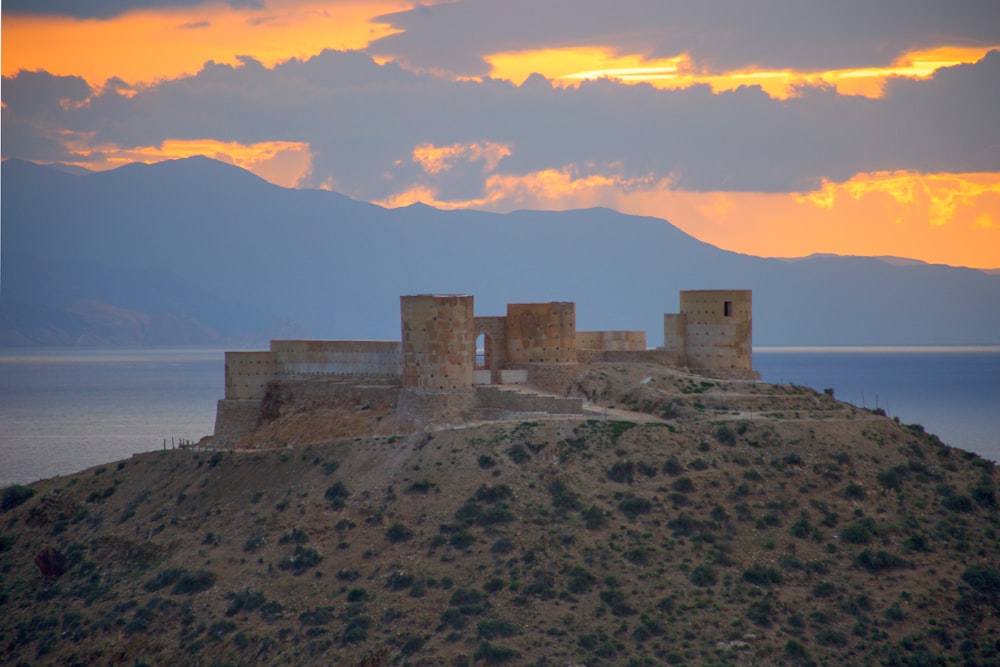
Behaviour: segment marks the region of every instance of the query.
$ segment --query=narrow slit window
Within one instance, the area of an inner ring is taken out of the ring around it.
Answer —
[[[724,301],[724,317],[728,317],[732,316],[732,301]]]

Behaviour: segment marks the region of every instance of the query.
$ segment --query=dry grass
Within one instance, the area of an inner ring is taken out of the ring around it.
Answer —
[[[942,444],[934,437],[803,389],[692,378],[652,368],[611,364],[585,368],[573,389],[609,409],[609,418],[550,419],[481,424],[396,436],[347,438],[277,450],[240,452],[160,451],[30,486],[36,494],[0,514],[0,641],[10,664],[500,664],[593,665],[724,664],[997,664],[1000,659],[1000,570],[995,466]],[[66,558],[64,574],[45,581],[32,560],[46,544]],[[654,423],[611,418],[612,408],[670,417]]]

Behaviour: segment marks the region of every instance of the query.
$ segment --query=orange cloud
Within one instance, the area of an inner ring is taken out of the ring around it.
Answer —
[[[843,184],[828,183],[811,193],[695,192],[674,190],[670,178],[624,178],[611,166],[602,173],[580,174],[576,168],[550,169],[521,175],[493,174],[487,177],[482,197],[460,201],[439,199],[435,187],[422,185],[377,202],[388,207],[404,206],[419,201],[443,209],[483,209],[503,212],[521,208],[566,209],[607,206],[623,212],[664,218],[700,240],[731,250],[760,256],[795,257],[819,252],[869,256],[896,255],[937,263],[984,268],[1000,268],[1000,173],[920,174],[909,172],[883,172],[859,174]]]
[[[135,162],[150,163],[202,155],[243,168],[272,183],[285,187],[295,187],[310,173],[312,166],[312,156],[309,144],[298,142],[274,141],[247,145],[234,142],[224,142],[208,139],[191,140],[169,140],[158,146],[123,149],[113,146],[92,147],[88,145],[69,143],[70,150],[79,158],[69,163],[97,170],[109,169]]]
[[[133,84],[168,79],[196,73],[207,60],[235,65],[237,56],[248,54],[268,66],[293,58],[307,58],[326,49],[362,49],[372,40],[394,33],[389,26],[372,22],[375,17],[410,5],[396,0],[350,0],[334,3],[317,0],[270,0],[264,9],[237,9],[221,4],[171,10],[133,11],[111,20],[80,20],[61,17],[10,15],[3,16],[2,74],[9,77],[21,70],[45,70],[56,75],[79,75],[97,88],[113,76]]]
[[[435,174],[450,170],[454,165],[461,161],[470,162],[484,162],[484,172],[493,172],[501,160],[512,153],[510,148],[502,144],[488,141],[464,144],[458,143],[448,146],[438,147],[431,144],[423,144],[413,149],[412,158],[426,173]]]
[[[706,83],[716,92],[732,90],[745,85],[757,85],[773,97],[783,99],[796,95],[798,87],[808,84],[832,85],[841,94],[860,95],[876,98],[881,96],[884,83],[892,77],[927,78],[940,68],[966,63],[976,63],[988,52],[999,47],[965,47],[947,46],[904,54],[888,67],[804,72],[789,70],[766,70],[752,69],[723,72],[711,72],[698,68],[685,53],[666,59],[648,60],[640,54],[619,54],[606,47],[590,46],[502,53],[489,56],[493,77],[507,79],[519,84],[536,71],[559,85],[570,86],[588,80],[610,78],[626,83],[646,83],[661,89],[678,89]]]

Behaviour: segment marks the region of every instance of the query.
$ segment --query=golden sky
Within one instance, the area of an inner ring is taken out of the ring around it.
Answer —
[[[64,110],[109,114],[106,121],[87,120],[92,126],[39,128],[46,118],[22,121],[68,152],[65,161],[103,170],[136,160],[147,162],[203,154],[244,167],[277,184],[323,186],[392,206],[420,201],[443,208],[477,208],[502,211],[525,207],[564,208],[605,205],[625,212],[662,217],[700,239],[730,250],[765,256],[798,256],[816,253],[905,256],[932,262],[986,268],[1000,268],[1000,171],[981,169],[981,154],[967,171],[950,166],[915,168],[878,159],[850,174],[822,174],[809,190],[763,191],[688,186],[679,174],[655,169],[637,175],[613,160],[565,163],[555,156],[549,165],[513,166],[526,152],[526,143],[493,136],[434,137],[415,130],[407,148],[385,163],[377,195],[352,180],[351,173],[322,170],[331,150],[310,139],[260,127],[242,137],[193,120],[175,135],[135,136],[129,141],[102,137],[102,127],[122,121],[89,99],[58,101]],[[4,13],[2,20],[2,73],[10,79],[25,71],[83,78],[98,95],[109,80],[120,79],[117,89],[123,98],[147,94],[152,105],[169,82],[195,81],[208,60],[240,71],[248,57],[271,69],[294,58],[304,62],[327,49],[365,53],[378,41],[401,32],[386,15],[411,9],[413,3],[390,0],[277,0],[259,8],[235,7],[223,3],[136,11],[105,19]],[[599,84],[602,79],[676,92],[703,84],[716,96],[758,85],[777,109],[802,97],[804,87],[844,100],[860,97],[877,104],[893,81],[926,81],[949,68],[977,63],[1000,44],[957,40],[905,50],[882,62],[863,66],[799,67],[744,66],[720,70],[686,51],[656,57],[641,47],[630,53],[618,43],[602,42],[599,30],[589,42],[581,38],[543,46],[511,39],[510,48],[481,54],[490,77],[521,86],[533,72],[543,75],[554,91]],[[482,78],[436,67],[414,68],[428,79],[483,86]],[[474,172],[482,186],[472,197],[449,191],[444,182],[462,170]],[[9,154],[6,147],[22,145],[5,137],[4,156],[46,161],[42,154]],[[983,137],[987,157],[996,158],[1000,137]],[[416,67],[372,49],[377,63]],[[14,115],[16,103],[5,81],[4,112]],[[404,169],[414,178],[385,184]]]

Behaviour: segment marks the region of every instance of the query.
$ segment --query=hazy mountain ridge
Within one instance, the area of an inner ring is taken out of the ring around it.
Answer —
[[[814,256],[793,261],[760,258],[724,251],[694,239],[661,219],[624,215],[602,208],[566,212],[518,211],[503,215],[471,211],[441,211],[422,205],[390,210],[325,191],[283,189],[235,167],[202,157],[77,176],[16,160],[4,162],[2,302],[63,308],[67,305],[66,284],[90,286],[76,297],[155,314],[189,315],[224,336],[260,332],[278,318],[301,324],[306,335],[319,338],[398,338],[398,295],[423,292],[472,293],[478,314],[503,313],[506,302],[575,300],[580,329],[645,329],[653,346],[661,341],[662,313],[676,311],[678,289],[753,288],[756,345],[823,344],[987,344],[1000,342],[1000,309],[987,307],[1000,302],[1000,277],[983,271],[880,258]],[[88,263],[118,277],[110,283],[136,287],[128,298],[80,267]],[[135,279],[145,271],[160,271],[160,280]]]

